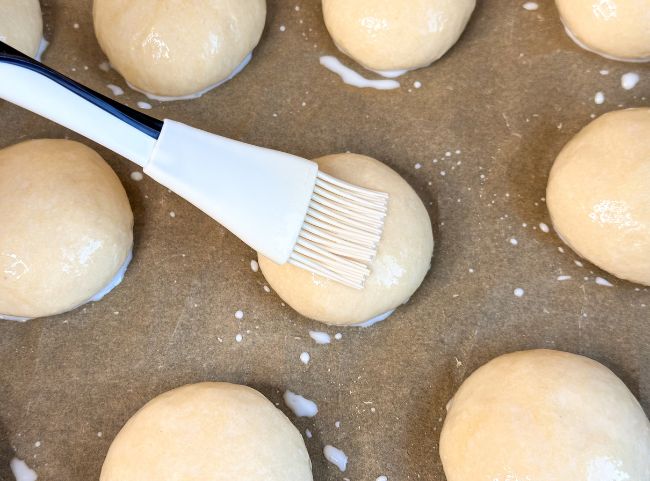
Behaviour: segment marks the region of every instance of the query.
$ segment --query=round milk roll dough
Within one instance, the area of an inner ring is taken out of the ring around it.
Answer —
[[[0,41],[4,42],[28,56],[35,57],[38,53],[40,44],[43,36],[43,25],[40,5],[38,0],[0,0]]]
[[[650,0],[556,0],[557,6],[568,34],[577,43],[584,48],[608,58],[617,60],[641,62],[650,61]]]
[[[7,317],[30,318],[54,315],[68,311],[88,301],[113,283],[116,276],[122,272],[130,257],[133,239],[132,231],[133,215],[124,189],[116,175],[104,160],[92,149],[74,141],[44,139],[28,141],[0,150],[0,218],[3,224],[0,237],[0,315]]]
[[[440,58],[457,42],[465,28],[475,7],[475,0],[323,0],[322,4],[325,22],[328,30],[338,48],[367,69],[383,72],[411,70],[427,66]]]
[[[195,96],[235,75],[247,60],[260,39],[265,24],[266,14],[266,0],[94,0],[93,14],[96,35],[101,47],[108,57],[112,66],[117,69],[134,88],[159,97],[174,97],[179,98]]]
[[[141,408],[125,425],[111,444],[100,475],[101,481],[312,481],[311,463],[302,437],[286,416],[259,392],[248,387],[225,383],[208,382],[180,387],[160,395]]]
[[[334,325],[350,325],[363,323],[395,309],[406,302],[421,284],[430,267],[434,243],[429,215],[422,202],[407,182],[389,167],[374,159],[357,154],[337,154],[316,159],[321,171],[343,180],[370,189],[388,193],[390,197],[383,235],[375,258],[370,266],[372,272],[366,281],[364,289],[357,290],[323,278],[289,264],[278,265],[258,254],[260,267],[269,284],[287,304],[306,317]]]
[[[462,385],[448,405],[448,413],[441,433],[440,452],[447,481],[561,481],[645,481],[650,479],[650,424],[641,406],[622,381],[607,368],[588,358],[564,352],[545,350],[533,350],[513,353],[496,358],[473,373]]]
[[[547,189],[547,204],[555,229],[563,240],[578,254],[603,269],[620,278],[650,286],[650,107],[610,112],[593,121],[572,139],[559,154],[552,168]]]

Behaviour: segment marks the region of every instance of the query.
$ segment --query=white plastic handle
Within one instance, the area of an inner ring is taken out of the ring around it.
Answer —
[[[68,128],[104,146],[141,166],[147,163],[155,144],[155,139],[133,127],[49,78],[35,71],[13,64],[0,62],[0,97]]]
[[[193,204],[216,220],[251,247],[280,265],[287,262],[295,245],[306,216],[318,172],[318,164],[289,154],[250,145],[203,131],[169,120],[165,120],[156,148],[144,170],[146,174]]]

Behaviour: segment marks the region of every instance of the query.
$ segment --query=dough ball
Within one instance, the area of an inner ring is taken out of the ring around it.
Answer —
[[[555,0],[567,32],[580,46],[608,58],[626,61],[650,61],[650,0]]]
[[[38,0],[0,0],[0,41],[4,42],[28,56],[35,57],[38,53],[40,44],[43,37],[43,25],[40,5]]]
[[[547,189],[547,204],[556,230],[563,240],[581,256],[617,277],[650,286],[650,108],[610,112],[593,121],[572,139],[560,153],[552,168]]]
[[[143,407],[126,423],[111,445],[101,472],[99,481],[312,481],[311,463],[301,435],[284,414],[260,393],[248,387],[224,383],[207,382],[178,388],[158,396]]]
[[[188,97],[202,92],[226,80],[237,72],[259,41],[265,24],[266,12],[266,0],[94,0],[93,16],[97,40],[112,64],[135,89],[161,97]]]
[[[366,68],[377,71],[411,70],[427,66],[442,57],[457,41],[464,30],[475,7],[475,0],[323,0],[322,4],[325,22],[328,30],[339,49]]]
[[[101,157],[90,148],[73,141],[44,139],[28,141],[0,150],[0,218],[4,221],[0,241],[0,315],[29,318],[53,315],[68,311],[88,301],[110,284],[129,259],[132,245],[133,216],[126,194],[116,175]]]
[[[421,284],[430,267],[434,244],[431,225],[428,213],[420,199],[407,182],[391,169],[377,160],[365,156],[353,154],[340,154],[323,157],[316,160],[321,170],[330,175],[363,187],[389,193],[389,210],[377,255],[370,266],[371,272],[363,290],[357,290],[321,277],[289,264],[279,265],[258,254],[260,267],[269,284],[287,304],[306,317],[330,324],[345,325],[363,323],[395,309],[406,302]]]
[[[535,350],[509,354],[496,358],[473,373],[462,385],[448,406],[448,411],[441,435],[440,452],[447,481],[508,480],[533,481],[640,481],[650,479],[650,424],[641,406],[622,381],[607,368],[595,361],[581,356],[557,351]]]

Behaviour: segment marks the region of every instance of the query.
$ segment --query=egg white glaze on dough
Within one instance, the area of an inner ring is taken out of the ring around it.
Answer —
[[[464,30],[475,7],[475,0],[322,0],[324,18],[327,28],[334,42],[340,50],[369,70],[377,71],[389,77],[395,77],[407,71],[428,66],[440,58],[457,42]]]
[[[650,423],[637,399],[617,376],[600,363],[585,357],[565,352],[546,350],[532,350],[503,355],[482,366],[465,381],[448,405],[440,440],[440,453],[447,481],[491,480],[572,481],[644,481],[650,479]]]
[[[0,237],[0,312],[6,318],[21,319],[48,316],[66,312],[103,294],[122,278],[130,259],[133,242],[133,215],[124,188],[111,168],[95,151],[77,142],[66,140],[41,139],[28,141],[0,150],[0,217],[9,228]]]
[[[567,33],[579,46],[609,59],[632,62],[650,62],[650,0],[555,0]]]
[[[555,161],[550,173],[546,198],[549,211],[556,231],[563,241],[582,257],[620,278],[650,286],[650,108],[639,108],[611,112],[603,115],[590,123],[571,140],[562,150]]]
[[[43,36],[43,25],[41,9],[39,0],[0,0],[0,41],[4,42],[28,56],[36,57],[39,52]]]
[[[96,36],[102,49],[107,55],[112,66],[135,88],[156,98],[170,99],[191,98],[229,79],[246,65],[254,48],[260,40],[266,19],[266,0],[94,0],[93,15]]]

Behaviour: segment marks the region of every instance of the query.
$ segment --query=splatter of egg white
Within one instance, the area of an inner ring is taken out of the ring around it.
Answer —
[[[318,408],[315,402],[288,390],[284,392],[283,398],[285,403],[297,417],[314,417],[318,412]]]
[[[636,87],[640,80],[640,75],[634,72],[629,72],[621,76],[621,85],[623,89],[627,90],[631,90]]]
[[[302,363],[306,365],[309,363],[311,358],[309,353],[307,352],[302,352],[299,357]]]
[[[309,334],[312,339],[318,344],[323,345],[332,343],[331,342],[331,337],[328,333],[317,331],[309,331]]]
[[[398,81],[386,79],[380,80],[371,80],[366,78],[343,64],[334,56],[320,56],[320,64],[332,72],[338,75],[346,84],[360,88],[373,88],[379,90],[389,90],[399,88],[400,84]]]
[[[323,452],[325,457],[327,461],[335,465],[341,472],[345,472],[347,468],[348,456],[341,450],[331,445],[325,445]]]

